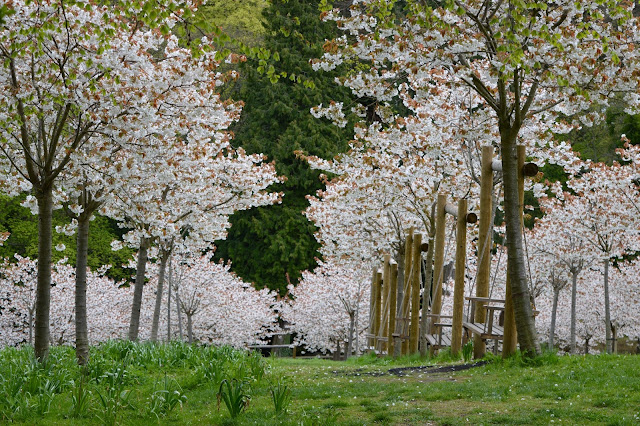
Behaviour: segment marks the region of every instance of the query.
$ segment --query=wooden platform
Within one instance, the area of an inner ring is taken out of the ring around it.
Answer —
[[[504,311],[504,305],[505,301],[502,299],[495,299],[480,297],[467,297],[464,299],[471,301],[471,311],[469,317],[471,321],[463,322],[463,328],[469,333],[477,335],[483,340],[502,340],[504,335],[504,328],[499,323],[498,317],[500,312]],[[484,323],[473,322],[476,303],[480,305],[486,312]]]
[[[248,349],[257,350],[268,349],[270,350],[270,354],[273,354],[273,350],[276,349],[292,348],[292,358],[296,358],[297,346],[296,344],[267,344],[265,345],[248,345],[247,347]]]
[[[463,322],[463,327],[471,333],[478,335],[481,339],[486,340],[492,339],[503,340],[504,331],[503,327],[497,325],[493,325],[489,331],[486,323],[479,323]]]
[[[451,346],[451,341],[449,336],[438,334],[427,334],[425,337],[428,345],[435,349],[439,349],[443,347],[447,347]]]

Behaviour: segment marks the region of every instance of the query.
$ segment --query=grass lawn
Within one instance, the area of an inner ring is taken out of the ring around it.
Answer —
[[[601,424],[640,425],[640,356],[561,356],[547,355],[527,365],[517,359],[505,361],[490,358],[486,364],[458,371],[443,368],[462,363],[444,362],[447,358],[423,359],[412,357],[395,360],[366,356],[341,362],[312,358],[261,358],[228,349],[224,359],[210,351],[203,355],[186,345],[178,345],[173,349],[156,349],[148,344],[143,351],[129,344],[117,349],[94,354],[88,380],[83,385],[84,393],[78,392],[81,374],[73,362],[73,352],[68,348],[55,348],[54,361],[44,369],[26,363],[23,371],[16,367],[25,362],[25,351],[0,351],[0,422],[46,425],[125,424],[129,425],[164,424],[352,425],[371,424],[407,425],[456,424]],[[247,408],[233,420],[223,401],[218,409],[217,396],[223,377],[234,388],[238,379],[249,384],[243,389],[251,398]],[[275,414],[272,390],[278,395],[290,395],[290,400],[285,413]],[[74,412],[81,394],[86,395],[86,406]],[[15,398],[13,406],[6,401]]]

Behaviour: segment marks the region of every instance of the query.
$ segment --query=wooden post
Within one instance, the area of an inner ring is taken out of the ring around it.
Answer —
[[[413,242],[412,264],[413,263],[411,278],[411,314],[409,348],[409,353],[414,353],[418,352],[419,334],[419,302],[421,274],[421,268],[422,234],[418,233],[414,235]]]
[[[373,322],[374,320],[373,335],[373,347],[378,350],[380,349],[378,343],[378,336],[380,336],[381,313],[382,303],[382,287],[383,273],[379,268],[376,273],[375,284],[375,294],[376,296],[374,310],[374,315]]]
[[[480,207],[478,253],[478,265],[476,281],[476,297],[489,297],[489,289],[491,260],[492,232],[492,223],[491,223],[493,207],[492,208],[493,176],[492,163],[494,150],[492,146],[484,146],[482,152],[481,180],[480,197]],[[474,335],[474,358],[478,359],[484,357],[486,350],[486,345],[479,335]],[[486,318],[486,311],[482,307],[481,302],[476,302],[475,310],[475,319],[469,319],[477,323],[484,323]]]
[[[404,290],[404,294],[401,308],[398,314],[399,318],[403,318],[397,323],[399,334],[404,333],[406,328],[406,319],[409,315],[411,296],[411,277],[413,265],[412,257],[413,255],[413,248],[414,229],[412,226],[408,232],[405,242],[404,267],[404,281],[403,286]],[[408,339],[404,338],[401,345],[401,353],[404,355],[408,354],[409,348],[409,343]]]
[[[433,285],[435,289],[433,293],[432,314],[437,315],[441,314],[442,302],[443,268],[444,262],[445,240],[445,229],[446,217],[445,213],[446,199],[445,195],[439,194],[436,207],[436,224],[434,264],[434,276]],[[436,327],[433,327],[433,321],[430,327],[430,333],[436,333]]]
[[[517,336],[511,288],[511,279],[507,273],[506,288],[505,307],[504,328],[503,349],[502,354],[503,358],[508,357],[515,353],[517,346]],[[519,205],[521,221],[521,226],[523,226],[524,185],[524,170],[526,151],[525,146],[517,145],[518,167],[518,179],[519,201]]]
[[[390,271],[390,262],[391,258],[390,254],[384,254],[383,277],[383,290],[382,307],[381,312],[382,312],[380,336],[382,338],[386,338],[388,331],[389,322],[388,315],[390,310],[389,307]],[[381,352],[387,352],[388,347],[387,342],[381,341]]]
[[[373,267],[373,272],[372,277],[370,293],[369,328],[369,333],[368,346],[371,348],[375,347],[375,337],[376,333],[375,326],[375,322],[376,302],[378,299],[378,295],[379,291],[377,283],[377,269]]]
[[[389,311],[387,333],[386,332],[387,341],[388,355],[392,356],[394,353],[394,341],[393,336],[395,329],[397,313],[397,287],[398,269],[398,265],[395,261],[391,260],[389,266],[389,275],[390,279],[389,284]]]
[[[467,199],[462,199],[458,201],[456,240],[455,281],[454,290],[453,313],[452,325],[451,352],[453,356],[457,356],[461,348],[464,301],[464,284],[466,264],[466,250],[467,234],[466,230],[467,224],[466,220],[467,208]]]

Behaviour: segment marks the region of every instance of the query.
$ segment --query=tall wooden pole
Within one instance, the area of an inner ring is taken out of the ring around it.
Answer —
[[[511,279],[507,273],[506,287],[504,328],[503,349],[502,354],[503,358],[508,357],[515,353],[517,345],[517,337],[515,319],[512,296]],[[517,148],[518,166],[517,165],[518,175],[519,207],[521,222],[520,226],[523,226],[524,185],[524,168],[526,153],[526,148],[520,144]]]
[[[467,208],[467,199],[461,199],[458,203],[457,217],[456,222],[457,227],[456,232],[456,249],[455,272],[453,311],[451,344],[451,352],[453,356],[457,356],[461,348],[464,299],[464,283],[466,264],[466,252],[467,234],[466,230],[467,224],[466,220]]]
[[[382,289],[383,273],[379,268],[376,273],[375,284],[375,296],[376,296],[374,308],[374,315],[373,322],[374,320],[373,335],[373,347],[378,350],[381,348],[378,345],[378,339],[377,339],[380,335],[381,314],[382,304]]]
[[[476,281],[476,297],[489,297],[489,291],[491,256],[492,237],[491,233],[493,178],[492,164],[494,149],[492,146],[484,146],[482,152],[480,203],[479,234],[478,249],[477,253],[478,259],[478,265]],[[474,335],[474,356],[477,360],[485,355],[486,347],[485,342],[481,339],[479,335]],[[471,319],[477,323],[484,323],[486,319],[486,311],[482,307],[481,302],[476,302],[475,310],[475,319]]]
[[[374,267],[373,270],[371,283],[370,296],[369,319],[369,335],[368,346],[371,348],[375,346],[375,323],[376,301],[378,298],[377,294],[379,290],[377,284],[377,268]]]
[[[445,240],[445,227],[446,217],[445,213],[446,199],[445,195],[439,194],[438,196],[436,208],[436,231],[435,238],[434,271],[434,276],[433,285],[435,289],[433,293],[432,314],[437,315],[441,314],[442,302],[443,268],[444,262]],[[430,326],[430,333],[434,334],[436,330],[432,323]]]
[[[414,228],[411,227],[408,233],[405,241],[404,270],[404,294],[401,308],[398,314],[402,319],[397,325],[398,327],[398,334],[404,333],[407,328],[406,319],[409,315],[411,297],[410,293],[411,289],[411,279],[413,264],[412,260],[413,252],[413,248]],[[408,354],[409,350],[409,342],[406,338],[402,340],[401,349],[401,353],[404,355]]]
[[[412,266],[411,283],[411,314],[409,348],[409,352],[414,353],[418,352],[419,334],[419,304],[421,269],[422,234],[418,233],[414,235],[413,242]]]
[[[394,353],[394,345],[393,334],[395,331],[397,312],[397,304],[398,264],[392,260],[389,266],[389,311],[387,332],[386,335],[387,339],[388,355],[392,356]]]

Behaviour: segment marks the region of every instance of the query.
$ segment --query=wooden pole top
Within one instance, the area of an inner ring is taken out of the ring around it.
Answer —
[[[523,165],[522,170],[522,174],[527,177],[532,177],[537,175],[539,171],[539,167],[534,162],[528,162]],[[498,172],[502,172],[502,162],[499,160],[493,160],[491,164],[492,170]]]
[[[445,206],[445,212],[451,215],[456,218],[458,217],[458,206],[454,204],[448,202]],[[477,214],[473,212],[468,212],[466,215],[465,221],[470,224],[476,223],[478,219]]]

